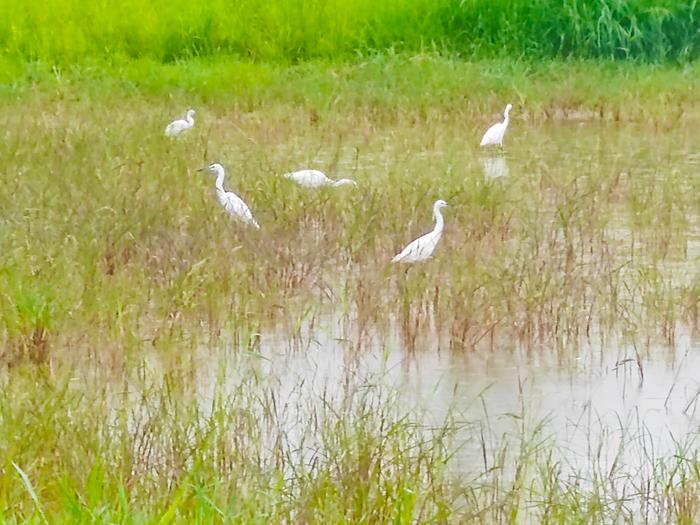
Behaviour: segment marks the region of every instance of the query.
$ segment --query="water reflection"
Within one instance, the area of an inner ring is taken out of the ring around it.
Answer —
[[[489,157],[482,157],[481,162],[486,179],[495,179],[509,176],[509,169],[505,159],[503,156],[491,156]]]
[[[587,341],[567,364],[547,348],[537,353],[516,344],[486,352],[449,352],[425,339],[423,346],[410,353],[403,349],[398,332],[392,338],[373,337],[373,348],[357,351],[341,321],[327,317],[323,329],[304,330],[303,342],[290,343],[283,332],[262,334],[259,355],[202,348],[197,382],[203,408],[209,406],[218,386],[234,390],[242,375],[255,373],[275,388],[284,408],[277,417],[289,423],[288,436],[300,432],[299,423],[310,417],[303,412],[319,400],[372,384],[399,390],[405,410],[423,414],[425,425],[440,425],[449,412],[464,426],[463,445],[452,467],[473,473],[483,469],[484,442],[490,455],[505,448],[517,451],[522,434],[541,425],[539,432],[561,457],[563,466],[579,473],[591,473],[591,469],[608,469],[618,462],[632,473],[647,461],[646,451],[651,450],[660,458],[675,453],[679,443],[692,443],[700,425],[697,402],[700,395],[700,346],[690,333],[681,334],[673,347],[650,345],[641,352],[637,344],[608,340],[603,344]],[[220,367],[210,366],[214,355],[225,364],[230,383],[218,381]],[[480,426],[479,437],[475,439],[475,425]]]

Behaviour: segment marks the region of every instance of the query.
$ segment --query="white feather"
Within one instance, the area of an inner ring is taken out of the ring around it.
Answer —
[[[225,192],[217,189],[217,197],[220,203],[231,216],[258,229],[261,228],[254,218],[250,209],[244,201],[239,196],[232,192]]]
[[[312,188],[317,188],[325,186],[335,186],[352,185],[357,186],[356,182],[349,179],[345,179],[333,180],[326,176],[322,171],[308,169],[284,174],[283,177],[294,182],[303,187]]]
[[[221,164],[216,163],[209,166],[206,169],[217,176],[215,183],[217,198],[222,207],[233,217],[238,220],[259,229],[260,227],[254,218],[250,209],[244,201],[239,196],[232,192],[226,192],[223,187],[223,183],[225,176],[225,170]]]
[[[171,137],[176,136],[185,131],[191,129],[194,125],[194,119],[195,111],[192,109],[188,109],[185,119],[179,119],[172,122],[167,125],[165,129],[165,135]]]
[[[505,109],[504,114],[504,121],[495,124],[488,129],[484,134],[480,143],[480,146],[498,145],[502,147],[504,138],[509,122],[509,113],[512,108],[512,104],[508,104]]]
[[[434,203],[433,212],[436,222],[434,229],[430,232],[416,239],[410,243],[398,254],[392,260],[392,262],[411,263],[422,261],[430,258],[441,238],[444,226],[444,222],[440,209],[448,205],[444,200],[439,200]]]

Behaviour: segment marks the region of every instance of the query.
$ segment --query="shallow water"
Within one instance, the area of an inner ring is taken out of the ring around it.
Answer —
[[[460,448],[452,467],[472,476],[487,468],[492,454],[505,447],[516,450],[522,437],[553,446],[571,473],[591,475],[593,470],[606,473],[616,463],[627,475],[645,467],[651,452],[657,459],[677,453],[679,445],[689,446],[694,443],[700,423],[698,400],[700,393],[700,344],[689,333],[678,337],[675,347],[649,345],[640,356],[631,345],[612,341],[580,344],[573,357],[560,358],[551,348],[530,349],[507,344],[487,352],[456,354],[429,344],[414,352],[404,352],[399,341],[385,341],[373,351],[355,351],[343,326],[328,318],[325,327],[304,340],[303,349],[293,349],[280,340],[285,334],[262,335],[259,354],[219,353],[218,358],[228,355],[225,369],[247,374],[255,370],[276,385],[280,400],[287,400],[289,412],[283,415],[292,427],[305,418],[295,401],[380,383],[400,390],[400,399],[406,410],[421,417],[426,427],[440,426],[448,415],[464,430],[457,433],[455,445]],[[216,367],[201,367],[207,371],[198,379],[203,407],[209,406],[214,389]],[[212,363],[211,350],[203,350],[202,361]],[[232,375],[232,383],[238,382],[238,373]],[[484,465],[484,443],[488,450]]]
[[[620,463],[628,473],[641,468],[651,454],[663,458],[695,440],[700,421],[697,404],[700,393],[700,345],[692,327],[674,321],[672,340],[661,336],[659,328],[631,323],[620,329],[596,327],[587,336],[533,344],[498,335],[468,351],[451,352],[443,334],[433,327],[423,329],[416,344],[407,349],[398,326],[386,333],[357,333],[352,323],[329,310],[301,329],[293,344],[283,329],[260,334],[259,356],[228,355],[228,370],[250,365],[278,382],[281,398],[318,396],[321,392],[342,390],[346,385],[377,381],[400,388],[406,409],[418,411],[427,425],[440,424],[448,414],[465,424],[457,464],[464,470],[484,469],[483,443],[493,452],[507,443],[515,448],[524,431],[554,445],[573,472],[605,471]],[[606,241],[616,245],[615,264],[624,267],[634,260],[630,273],[650,267],[671,287],[688,286],[697,278],[695,263],[700,255],[700,221],[693,210],[666,208],[671,219],[643,217],[669,185],[679,184],[681,192],[693,192],[699,155],[693,151],[694,137],[688,130],[661,130],[635,126],[617,126],[577,123],[554,124],[523,133],[516,124],[509,134],[505,151],[464,152],[464,174],[482,172],[486,181],[498,184],[516,198],[520,187],[538,176],[544,193],[554,186],[602,171],[619,174],[622,184],[648,196],[648,204],[641,203],[635,216],[627,203],[613,209],[603,228]],[[389,166],[397,148],[388,141],[380,152],[347,163],[346,168],[373,170]],[[440,152],[423,152],[415,161],[427,162]],[[632,303],[636,300],[635,291],[626,289]],[[202,379],[202,384],[213,385],[212,377]]]
[[[255,373],[274,386],[287,411],[279,417],[293,427],[304,420],[303,403],[292,402],[378,383],[400,390],[402,406],[420,416],[425,426],[440,425],[448,415],[464,428],[455,441],[460,450],[453,468],[470,474],[489,468],[490,457],[504,446],[515,449],[523,436],[553,445],[571,472],[607,472],[617,463],[632,473],[644,467],[650,452],[656,457],[667,457],[695,439],[700,423],[697,403],[700,392],[700,343],[690,325],[674,317],[670,328],[661,320],[634,311],[652,301],[644,288],[617,287],[629,310],[613,312],[619,319],[584,330],[519,341],[504,323],[470,346],[452,350],[448,333],[429,322],[421,326],[415,342],[406,345],[399,322],[392,321],[388,330],[359,329],[354,315],[334,311],[332,300],[314,311],[313,317],[292,334],[284,327],[262,329],[254,352],[241,352],[232,334],[222,333],[220,338],[199,348],[192,359],[196,363],[194,385],[205,411],[218,387],[232,389],[242,375]],[[420,170],[444,155],[451,155],[451,169],[468,177],[479,177],[514,202],[533,194],[542,198],[541,221],[562,221],[558,202],[563,194],[574,209],[590,189],[585,185],[601,172],[617,180],[609,209],[590,223],[600,229],[589,233],[595,242],[577,247],[574,273],[596,263],[600,246],[612,254],[603,266],[615,269],[621,280],[647,272],[661,283],[660,290],[693,285],[699,276],[695,264],[700,255],[700,222],[694,200],[696,171],[700,158],[693,150],[697,137],[688,129],[664,130],[635,126],[563,123],[529,129],[516,120],[507,138],[505,151],[480,151],[474,148],[455,149],[461,142],[437,135],[437,150],[386,139],[359,156],[352,148],[337,153],[341,170],[352,171],[362,185],[368,173],[382,174],[395,168],[398,158],[411,153],[412,169]],[[437,257],[459,244],[458,210],[446,214],[447,229]],[[321,224],[309,234],[323,240]],[[150,365],[157,375],[161,363],[155,357]],[[684,196],[683,202],[674,201],[673,195]]]

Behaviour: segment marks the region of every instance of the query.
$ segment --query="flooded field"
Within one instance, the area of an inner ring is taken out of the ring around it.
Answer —
[[[220,106],[200,111],[202,125],[183,140],[169,141],[159,135],[165,107],[148,114],[146,126],[126,114],[112,130],[114,107],[81,119],[82,101],[17,114],[4,110],[6,174],[14,174],[0,190],[3,266],[0,291],[4,297],[2,422],[7,424],[59,390],[61,403],[52,407],[96,441],[87,456],[106,454],[105,471],[116,467],[129,487],[139,485],[147,502],[153,484],[172,484],[212,460],[226,481],[236,486],[235,472],[254,470],[283,496],[268,516],[306,523],[292,508],[305,484],[326,472],[333,481],[337,458],[354,455],[356,440],[368,464],[346,475],[382,482],[412,464],[421,465],[405,490],[441,486],[405,516],[432,516],[435,522],[551,522],[584,500],[595,508],[580,515],[615,522],[697,515],[700,492],[695,484],[684,493],[686,475],[695,480],[700,362],[698,327],[700,230],[697,134],[687,123],[663,129],[651,125],[568,121],[531,123],[525,108],[515,107],[504,149],[479,150],[478,134],[495,116],[464,118],[444,115],[350,116],[317,120],[301,111],[232,113]],[[227,168],[226,186],[244,197],[261,225],[260,232],[232,222],[216,204],[213,177],[194,170],[216,160]],[[432,202],[446,199],[444,235],[432,260],[411,266],[391,265],[390,260],[407,242],[432,228]],[[304,167],[355,180],[358,187],[303,189],[278,175]],[[46,463],[21,464],[29,429],[0,434],[0,446],[31,479],[51,475]],[[29,509],[37,502],[19,485],[11,492]]]

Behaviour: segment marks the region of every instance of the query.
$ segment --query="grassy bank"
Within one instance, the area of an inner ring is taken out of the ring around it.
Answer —
[[[478,0],[393,0],[379,3],[366,0],[311,0],[307,1],[281,0],[270,2],[217,0],[200,6],[181,0],[171,2],[132,0],[118,3],[88,3],[77,0],[52,0],[43,3],[3,0],[0,4],[0,49],[2,53],[32,61],[37,60],[63,65],[86,59],[107,57],[118,61],[144,57],[167,63],[178,59],[227,54],[255,60],[296,61],[317,58],[347,59],[389,49],[413,53],[435,50],[474,58],[499,57],[522,58],[558,57],[636,59],[644,61],[688,60],[697,57],[700,46],[698,33],[700,9],[696,2],[633,0],[599,0],[594,2],[541,0],[532,1]]]
[[[533,122],[554,119],[633,121],[658,125],[684,125],[697,119],[698,105],[696,96],[700,75],[700,66],[643,65],[626,62],[577,61],[550,61],[538,62],[497,60],[466,62],[455,57],[436,55],[393,55],[381,54],[368,59],[339,64],[327,61],[314,61],[294,66],[219,58],[214,60],[198,59],[164,65],[150,59],[135,60],[124,64],[97,61],[61,67],[42,62],[31,63],[6,57],[0,60],[0,102],[8,107],[33,96],[93,99],[97,102],[169,99],[187,105],[228,104],[245,111],[276,107],[281,111],[290,106],[304,109],[320,118],[346,114],[358,110],[370,113],[374,119],[394,118],[398,115],[412,113],[418,118],[447,112],[459,114],[463,118],[484,125],[507,100],[517,105],[519,119]]]

